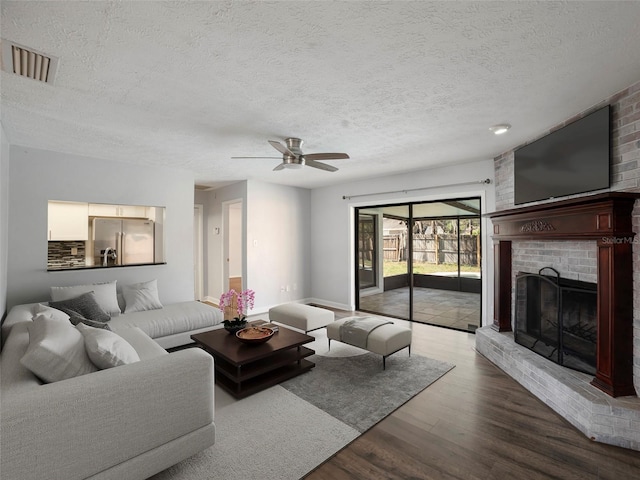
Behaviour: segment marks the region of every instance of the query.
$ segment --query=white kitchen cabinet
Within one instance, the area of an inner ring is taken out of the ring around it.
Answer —
[[[69,240],[84,241],[88,240],[88,203],[60,202],[48,201],[48,240],[69,241]]]
[[[89,204],[89,216],[110,217],[118,217],[141,218],[147,218],[147,207],[143,206],[121,205],[99,204]]]

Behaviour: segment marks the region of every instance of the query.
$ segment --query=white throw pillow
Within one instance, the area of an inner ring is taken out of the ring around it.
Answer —
[[[153,280],[131,285],[123,286],[122,293],[125,300],[125,308],[124,313],[158,309],[164,308],[158,297],[157,280]]]
[[[29,346],[19,362],[42,380],[46,382],[54,382],[67,379],[97,371],[96,367],[88,357],[83,336],[69,321],[53,318],[41,314],[36,316],[29,326]]]
[[[58,309],[47,306],[42,304],[38,304],[35,308],[35,314],[32,319],[36,319],[36,316],[41,315],[50,318],[69,321],[70,316],[64,312]]]
[[[79,324],[75,327],[82,333],[87,353],[94,365],[101,369],[105,369],[136,362],[140,359],[135,349],[124,339],[112,331],[96,328],[83,324]]]
[[[58,287],[54,286],[50,288],[51,300],[55,302],[72,299],[88,292],[94,292],[96,301],[104,311],[112,317],[119,315],[121,311],[118,304],[116,289],[116,281],[111,282],[71,286]]]

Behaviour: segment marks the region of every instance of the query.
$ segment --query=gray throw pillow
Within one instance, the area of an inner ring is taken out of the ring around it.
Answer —
[[[81,323],[88,326],[109,330],[111,329],[108,323],[99,321],[95,321],[86,318],[78,314],[73,314],[75,315],[70,315],[69,321],[76,326]]]
[[[105,322],[109,321],[111,317],[100,307],[95,298],[95,294],[92,292],[88,292],[71,299],[54,302],[50,302],[48,306],[55,308],[64,312],[71,317],[82,317],[97,322]]]

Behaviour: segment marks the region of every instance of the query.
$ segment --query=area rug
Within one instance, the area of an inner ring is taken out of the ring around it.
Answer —
[[[370,353],[356,352],[360,355],[349,357],[331,357],[316,355],[309,358],[317,364],[310,372],[241,400],[236,400],[216,386],[215,403],[216,445],[154,476],[152,480],[206,480],[210,479],[231,480],[294,480],[302,477],[447,372],[453,365],[417,355],[399,352],[387,360],[387,369],[383,371],[381,357]]]
[[[150,478],[157,480],[294,480],[300,478],[357,437],[359,432],[280,386],[276,386],[241,400],[236,400],[216,386],[215,392],[216,400],[215,416],[216,432],[216,443],[211,447]]]
[[[339,358],[316,355],[310,358],[317,364],[311,374],[299,376],[280,384],[281,386],[362,433],[381,420],[454,367],[455,365],[417,355],[408,356],[405,350],[387,358],[387,369],[383,370],[381,356],[370,353],[356,356]]]

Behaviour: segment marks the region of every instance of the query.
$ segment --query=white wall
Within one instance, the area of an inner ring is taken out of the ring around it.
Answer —
[[[229,260],[228,265],[229,278],[242,276],[243,256],[242,258],[243,227],[242,202],[238,202],[230,205],[228,223],[229,235],[228,256]]]
[[[434,200],[459,197],[476,196],[481,197],[482,214],[495,210],[493,159],[483,161],[380,178],[311,190],[311,263],[312,281],[311,290],[314,301],[339,308],[351,310],[355,308],[355,276],[354,272],[355,256],[354,207],[372,205]],[[483,285],[482,289],[483,311],[483,325],[491,323],[493,299],[492,290],[493,266],[489,227],[490,223],[483,217],[482,260]],[[380,194],[375,193],[399,190],[410,190],[424,187],[434,187],[425,190],[404,193]],[[343,199],[346,195],[375,194],[366,197]],[[485,179],[492,179],[492,184],[479,183]],[[474,182],[468,185],[446,186],[466,182]]]
[[[160,167],[138,166],[11,145],[10,150],[9,172],[11,187],[9,194],[9,210],[10,226],[8,236],[7,307],[22,303],[49,299],[49,287],[53,285],[70,285],[117,280],[121,285],[158,278],[159,295],[163,304],[194,299],[193,240],[194,177],[191,172]],[[116,204],[166,206],[165,243],[167,265],[47,272],[47,200],[61,200]]]
[[[249,180],[247,191],[247,270],[246,285],[256,292],[256,312],[266,311],[269,307],[290,301],[303,300],[309,297],[311,291],[310,250],[310,191],[306,189],[278,185]]]
[[[208,245],[210,235],[207,226],[208,219],[207,219],[209,208],[209,197],[208,192],[195,191],[194,200],[195,198],[195,204],[199,204],[203,206],[202,217],[203,215],[202,224],[202,249],[203,247],[202,256],[203,271],[202,290],[202,300],[209,300],[208,295],[208,261],[209,256]]]
[[[8,215],[9,193],[9,146],[2,126],[0,123],[0,320],[3,318],[6,311],[7,289],[7,270],[8,248]]]

